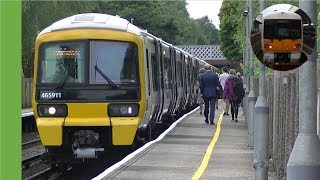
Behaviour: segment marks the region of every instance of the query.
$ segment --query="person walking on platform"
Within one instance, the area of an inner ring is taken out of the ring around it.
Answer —
[[[237,118],[238,116],[238,107],[242,100],[244,95],[244,91],[242,81],[236,76],[236,72],[234,69],[230,69],[228,78],[226,81],[224,88],[223,97],[224,101],[229,100],[231,107],[232,121],[238,122]]]
[[[217,110],[218,108],[218,103],[219,99],[222,99],[223,87],[222,89],[221,83],[219,78],[219,83],[216,89],[216,93],[215,104]],[[220,74],[219,73],[219,69],[214,67],[213,65],[212,67],[212,71],[218,75],[218,78]]]
[[[236,75],[240,80],[243,88],[244,83],[243,76],[242,77],[240,72],[238,72],[237,71]],[[239,103],[242,108],[243,106],[243,97],[240,103]],[[243,89],[244,91],[244,88]]]
[[[201,75],[200,82],[200,88],[202,96],[204,100],[205,106],[204,112],[205,120],[206,124],[207,122],[208,124],[210,119],[210,124],[214,125],[215,105],[216,91],[216,87],[217,87],[219,83],[219,79],[217,74],[211,71],[211,65],[208,64],[205,66],[206,72]],[[209,111],[210,113],[209,119],[208,119]]]
[[[199,71],[198,80],[197,96],[197,102],[199,105],[200,111],[200,115],[202,115],[204,103],[204,101],[201,95],[200,86],[200,80],[201,76],[205,71],[204,67],[203,69],[202,67]]]
[[[229,73],[228,75],[226,67],[223,67],[222,70],[222,74],[219,75],[219,79],[222,87],[222,89],[224,89],[225,83],[228,77],[229,77]],[[229,115],[229,109],[230,103],[228,99],[227,98],[224,102],[223,100],[223,104],[224,116],[227,115]]]

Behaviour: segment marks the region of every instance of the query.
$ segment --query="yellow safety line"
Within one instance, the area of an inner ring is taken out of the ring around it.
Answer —
[[[223,113],[222,113],[219,118],[219,121],[218,121],[216,130],[213,138],[210,144],[207,149],[205,154],[200,165],[195,173],[193,174],[192,179],[192,180],[196,180],[200,179],[200,178],[204,172],[207,167],[209,161],[214,147],[216,142],[217,142],[218,138],[220,133],[221,127],[220,128],[222,121],[223,117]]]

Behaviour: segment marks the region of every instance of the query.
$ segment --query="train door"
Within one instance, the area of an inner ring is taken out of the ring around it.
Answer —
[[[176,94],[177,89],[176,80],[176,71],[175,56],[174,49],[171,45],[170,48],[170,64],[169,69],[171,72],[171,85],[170,83],[171,88],[172,96],[169,109],[169,114],[172,115],[173,115],[175,108],[176,103],[176,99],[177,93]]]
[[[190,77],[189,75],[190,79],[190,106],[193,106],[194,104],[195,95],[194,97],[195,91],[194,87],[195,89],[194,78],[194,59],[192,56],[190,59]]]
[[[191,57],[187,56],[185,61],[186,65],[186,73],[185,77],[186,83],[186,105],[187,107],[185,108],[189,108],[191,99],[191,90],[190,83],[191,85],[190,81],[191,83],[190,78],[190,67],[191,63],[190,58]]]
[[[180,111],[182,110],[182,106],[183,92],[183,81],[182,60],[182,56],[180,51],[176,51],[175,53],[176,59],[176,68],[177,90],[177,100],[176,111]],[[176,112],[178,113],[180,112]]]
[[[164,94],[163,95],[164,99],[163,114],[169,114],[169,110],[172,102],[173,101],[172,80],[172,69],[171,59],[170,48],[169,46],[165,44],[161,44],[161,51],[162,73],[163,81],[162,79],[163,85],[163,90]]]
[[[194,76],[195,91],[195,102],[197,105],[197,96],[198,82],[198,74],[200,67],[199,63],[199,59],[195,59],[195,63]]]
[[[144,119],[142,123],[143,124],[147,124],[145,123],[150,121],[150,122],[154,123],[155,119],[154,115],[158,113],[156,112],[159,111],[159,100],[158,102],[159,95],[159,91],[157,91],[155,85],[157,81],[157,78],[153,76],[154,71],[152,68],[152,63],[155,62],[155,44],[154,39],[147,36],[144,36],[145,46],[145,62],[144,60],[146,76],[145,77],[145,82],[147,83],[146,88],[146,111]]]
[[[161,115],[163,104],[163,97],[161,81],[162,81],[161,74],[160,54],[160,50],[159,43],[156,38],[151,40],[153,41],[149,43],[152,48],[150,50],[150,58],[149,65],[151,66],[150,70],[152,71],[151,75],[152,83],[152,104],[153,102],[152,109],[152,115],[151,119],[156,120],[154,121],[158,123],[161,122]]]
[[[183,91],[182,98],[183,96],[182,100],[183,108],[181,109],[185,110],[185,107],[187,106],[185,106],[187,102],[187,83],[186,85],[187,80],[186,75],[186,66],[187,62],[186,64],[187,59],[185,55],[181,54],[182,60],[181,59],[182,63],[181,62],[182,67],[181,65],[182,71],[182,76],[181,80],[182,80]]]
[[[191,75],[192,83],[192,103],[194,107],[196,104],[196,92],[197,86],[196,77],[197,61],[195,58],[192,58],[192,71]]]

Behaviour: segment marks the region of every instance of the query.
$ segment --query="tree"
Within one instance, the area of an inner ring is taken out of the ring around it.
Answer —
[[[243,1],[223,1],[222,6],[220,10],[219,16],[220,20],[220,48],[222,52],[227,59],[236,61],[241,62],[242,58],[243,58],[242,54],[244,45],[244,18],[242,14],[245,8],[245,2]]]
[[[53,23],[59,20],[76,14],[92,12],[113,15],[117,15],[129,21],[133,20],[133,24],[143,29],[147,29],[152,34],[172,44],[179,45],[206,44],[219,44],[218,34],[219,32],[214,26],[207,17],[195,20],[190,18],[186,6],[186,2],[182,0],[177,1],[22,1],[22,36],[23,48],[22,52],[23,70],[26,76],[31,78],[33,70],[33,56],[32,56],[34,44],[36,37],[39,32]]]
[[[56,21],[72,15],[86,12],[90,12],[94,9],[97,2],[83,1],[36,1],[22,1],[22,63],[23,71],[26,77],[32,77],[33,69],[33,59],[34,43],[38,33],[42,30],[50,25]]]

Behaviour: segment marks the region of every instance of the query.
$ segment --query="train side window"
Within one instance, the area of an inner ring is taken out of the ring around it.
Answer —
[[[170,89],[171,87],[170,88],[171,84],[170,86],[171,82],[171,69],[170,71],[171,66],[170,61],[170,56],[169,58],[170,54],[165,50],[162,52],[166,52],[161,56],[163,56],[164,68],[163,73],[164,71],[164,84],[166,89]]]
[[[146,62],[147,70],[148,84],[148,95],[150,96],[151,87],[149,86],[151,86],[150,83],[149,66],[149,53],[147,48],[146,51]]]
[[[159,72],[156,58],[156,54],[155,53],[151,53],[151,59],[152,73],[153,79],[152,77],[153,81],[153,87],[155,91],[158,91],[159,89],[159,84],[158,80]]]
[[[178,78],[177,79],[178,87],[182,87],[182,68],[181,55],[179,52],[176,57],[177,59],[177,74]]]

